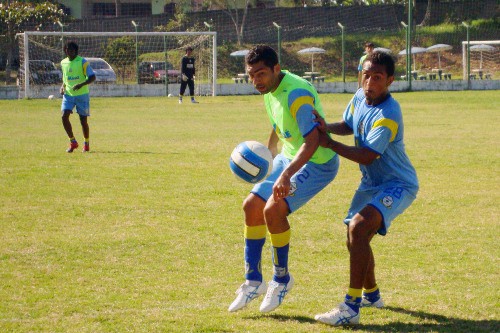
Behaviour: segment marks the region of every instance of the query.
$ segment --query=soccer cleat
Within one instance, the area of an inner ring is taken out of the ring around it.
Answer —
[[[359,312],[357,313],[350,307],[344,302],[341,302],[338,307],[326,313],[316,315],[315,318],[318,321],[327,324],[335,326],[354,325],[359,324],[360,317]]]
[[[244,283],[240,286],[236,292],[237,296],[236,298],[229,307],[227,311],[233,312],[237,311],[246,307],[248,303],[257,298],[261,295],[265,293],[267,288],[265,281],[263,281],[260,285],[255,287],[248,285]]]
[[[196,104],[200,103],[194,99],[193,100],[192,98],[191,103]]]
[[[76,149],[80,146],[79,145],[78,142],[74,141],[71,141],[70,144],[69,148],[66,151],[66,152],[71,153]]]
[[[85,143],[82,151],[84,153],[89,152],[89,144],[87,143]]]
[[[260,312],[266,313],[272,311],[281,305],[285,297],[292,288],[294,284],[294,279],[290,274],[290,279],[288,283],[279,283],[273,280],[269,284],[269,286],[265,297],[260,307]]]
[[[384,307],[384,303],[381,297],[379,297],[374,301],[373,302],[371,301],[363,295],[362,301],[361,302],[360,307],[369,307],[382,308]]]
[[[182,104],[182,99],[179,99],[178,103],[181,104]]]

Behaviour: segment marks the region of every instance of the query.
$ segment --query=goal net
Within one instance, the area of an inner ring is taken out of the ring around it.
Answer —
[[[92,96],[174,96],[179,94],[181,60],[188,46],[192,47],[195,60],[195,95],[216,96],[217,65],[216,32],[25,32],[17,35],[20,52],[20,68],[18,76],[18,84],[20,88],[20,97],[31,98],[46,98],[51,95],[57,95],[62,82],[62,75],[59,63],[65,56],[63,49],[65,42],[74,41],[79,45],[79,55],[87,59],[96,74],[96,81],[91,89]]]
[[[498,79],[498,72],[500,69],[500,40],[489,40],[485,41],[469,41],[470,45],[470,79]],[[468,65],[469,63],[467,58],[469,53],[467,50],[467,41],[462,41],[463,72],[463,79],[467,80]]]

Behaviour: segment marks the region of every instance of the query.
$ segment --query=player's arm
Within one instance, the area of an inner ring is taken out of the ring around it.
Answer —
[[[380,156],[379,154],[374,151],[370,149],[365,147],[361,147],[349,146],[334,140],[326,135],[322,136],[322,140],[321,145],[332,150],[341,156],[350,160],[358,163],[364,165],[368,165],[372,163],[376,159]]]
[[[353,134],[352,128],[350,128],[344,120],[337,122],[328,124],[322,116],[315,110],[313,110],[313,115],[314,113],[315,117],[314,121],[318,123],[319,124],[318,128],[321,132],[330,133],[343,136]]]
[[[268,147],[272,154],[273,158],[277,155],[278,155],[278,146],[279,138],[274,129],[273,129],[270,134],[268,141]]]
[[[65,91],[65,86],[64,82],[63,82],[60,88],[60,94],[63,95],[64,95]]]
[[[87,78],[84,82],[77,84],[73,87],[73,90],[77,90],[86,85],[93,83],[96,79],[96,78],[95,74],[90,75],[92,76],[87,77]]]
[[[276,201],[280,199],[288,196],[290,191],[291,185],[290,181],[291,177],[305,165],[311,158],[319,146],[319,131],[316,127],[304,137],[304,142],[299,149],[299,150],[289,165],[281,174],[276,181],[273,187],[273,196]]]

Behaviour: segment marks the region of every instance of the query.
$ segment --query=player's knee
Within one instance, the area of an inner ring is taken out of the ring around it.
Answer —
[[[248,195],[243,202],[242,206],[243,210],[246,214],[249,214],[258,210],[262,211],[263,207],[264,206],[262,202],[259,202],[259,198],[253,195]]]

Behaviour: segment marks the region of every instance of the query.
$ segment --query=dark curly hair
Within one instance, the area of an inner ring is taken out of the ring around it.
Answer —
[[[245,59],[246,64],[252,65],[258,62],[263,61],[265,66],[270,68],[274,68],[274,66],[278,64],[278,56],[275,50],[271,47],[267,45],[255,45],[249,52],[246,56]]]
[[[395,69],[395,60],[392,55],[388,54],[389,53],[379,51],[375,51],[366,57],[365,62],[369,61],[373,64],[383,65],[385,67],[386,71],[388,77],[394,75]]]

